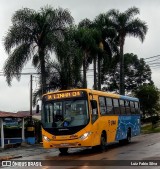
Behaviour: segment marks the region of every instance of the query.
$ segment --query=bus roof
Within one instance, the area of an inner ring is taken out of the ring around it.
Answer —
[[[44,96],[47,95],[55,93],[59,93],[73,91],[85,91],[92,94],[95,94],[108,97],[116,98],[124,100],[136,101],[140,101],[139,100],[138,98],[122,95],[116,94],[109,92],[103,91],[93,90],[88,88],[82,89],[84,88],[80,89],[76,89],[64,90],[59,91],[51,92],[44,94]]]
[[[129,96],[116,94],[110,92],[102,91],[93,90],[89,89],[93,92],[92,93],[96,94],[96,93],[100,95],[104,95],[109,97],[118,98],[124,100],[136,101],[140,101],[139,100],[138,98]]]
[[[120,99],[125,100],[135,101],[139,101],[139,99],[134,97],[126,96],[120,95]]]

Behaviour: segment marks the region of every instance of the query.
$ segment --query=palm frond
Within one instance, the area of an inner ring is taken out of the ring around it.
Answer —
[[[33,107],[37,105],[36,104],[39,97],[41,100],[42,94],[42,89],[40,88],[34,92],[33,95],[33,99],[32,104],[33,102]]]
[[[126,32],[128,35],[133,35],[131,36],[137,37],[143,42],[148,29],[148,27],[146,23],[146,22],[140,20],[140,19],[137,18],[128,23],[127,27]]]
[[[130,8],[129,8],[124,12],[125,14],[129,19],[128,20],[132,19],[134,16],[140,13],[139,9],[136,7],[132,7]]]
[[[21,46],[17,47],[14,51],[9,57],[5,63],[4,68],[4,74],[6,77],[7,82],[10,86],[11,85],[11,81],[13,77],[16,77],[19,81],[20,77],[20,74],[22,70],[23,67],[30,58],[31,57],[30,48],[30,44],[22,44]]]
[[[109,10],[106,14],[110,20],[110,21],[112,24],[117,23],[118,23],[118,18],[120,14],[120,11],[115,9],[110,9],[112,10]]]
[[[10,53],[12,48],[17,47],[15,46],[20,45],[24,43],[28,43],[34,41],[33,35],[31,34],[33,34],[31,30],[29,28],[22,26],[24,27],[22,27],[18,25],[14,25],[14,26],[10,28],[10,29],[7,33],[6,37],[4,39],[4,46],[7,53]]]

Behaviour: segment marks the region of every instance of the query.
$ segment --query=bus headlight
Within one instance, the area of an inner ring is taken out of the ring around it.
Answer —
[[[43,135],[43,139],[48,142],[50,142],[50,140],[47,136]]]
[[[85,133],[78,138],[81,140],[83,140],[90,136],[92,133],[93,132],[87,132]]]

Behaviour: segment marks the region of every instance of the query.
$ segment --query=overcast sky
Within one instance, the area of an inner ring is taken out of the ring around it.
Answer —
[[[124,53],[132,53],[136,54],[140,58],[145,58],[153,56],[160,54],[160,1],[158,0],[150,1],[152,0],[89,0],[36,0],[0,0],[0,72],[3,72],[3,67],[4,63],[8,56],[5,52],[3,44],[3,39],[7,31],[11,25],[11,18],[15,11],[25,7],[32,9],[38,10],[42,7],[49,5],[55,8],[61,7],[66,8],[70,11],[76,23],[77,23],[83,19],[86,18],[93,20],[98,14],[106,12],[111,9],[117,9],[123,12],[127,9],[134,6],[138,7],[140,10],[140,15],[137,15],[139,18],[147,23],[149,29],[144,42],[142,44],[138,39],[130,37],[126,38]],[[30,76],[22,76],[19,82],[15,79],[12,82],[12,86],[8,87],[4,77],[0,75],[0,111],[5,111],[16,112],[22,110],[29,110],[29,102]],[[157,69],[152,69],[152,77],[155,84],[160,89],[160,79],[159,72],[160,68],[155,68]],[[31,64],[27,64],[22,72],[35,72]],[[37,88],[36,78],[33,78],[33,89]],[[89,78],[89,87],[92,87],[93,83],[91,77],[87,77]]]

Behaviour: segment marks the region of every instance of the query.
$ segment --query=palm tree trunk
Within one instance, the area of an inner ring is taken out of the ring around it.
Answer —
[[[98,61],[98,90],[101,90],[101,59],[99,54]]]
[[[41,84],[42,94],[46,93],[47,89],[46,91],[46,80],[45,65],[45,61],[44,56],[45,58],[44,50],[43,49],[39,49],[39,54],[40,62],[41,76]]]
[[[83,64],[83,88],[87,88],[87,84],[86,75],[86,61],[87,55],[86,57],[87,53],[85,51],[84,55]]]
[[[120,93],[121,95],[125,95],[124,80],[124,58],[123,51],[124,43],[124,39],[122,36],[120,39]]]
[[[97,90],[97,82],[96,69],[97,69],[96,66],[97,68],[96,63],[96,57],[95,55],[93,59],[93,63],[94,75],[94,89]]]

